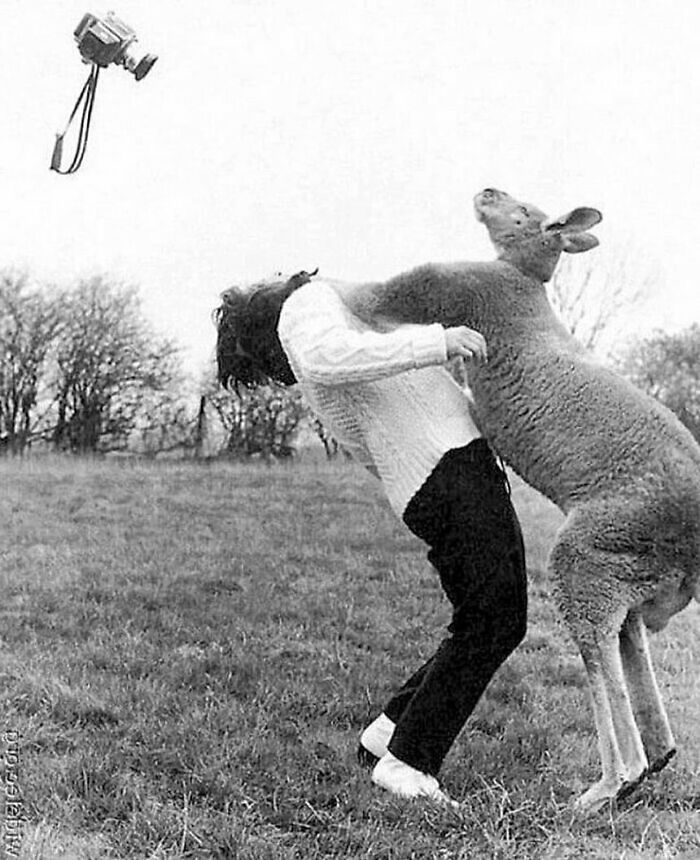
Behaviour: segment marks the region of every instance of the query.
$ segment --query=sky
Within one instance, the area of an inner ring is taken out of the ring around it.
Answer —
[[[159,331],[183,344],[186,366],[195,371],[211,357],[215,334],[210,315],[225,287],[302,268],[345,280],[376,280],[428,261],[493,258],[485,231],[473,218],[472,195],[487,186],[500,188],[556,216],[580,204],[599,207],[605,218],[595,231],[602,245],[579,261],[601,268],[627,254],[631,278],[652,279],[646,304],[631,309],[622,336],[656,327],[672,329],[699,321],[700,93],[699,11],[695,0],[588,0],[295,0],[111,0],[106,4],[53,0],[0,0],[2,28],[0,107],[0,267],[24,268],[37,280],[61,284],[99,273],[140,287],[146,313]],[[82,169],[71,177],[48,171],[55,133],[62,130],[89,69],[81,61],[72,33],[85,11],[102,14],[111,9],[138,32],[139,48],[160,56],[151,73],[140,82],[115,65],[101,72],[87,153]]]

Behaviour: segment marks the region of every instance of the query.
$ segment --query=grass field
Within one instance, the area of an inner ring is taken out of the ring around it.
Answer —
[[[678,758],[620,807],[579,821],[569,804],[599,773],[596,743],[581,661],[557,620],[544,569],[547,549],[560,518],[554,507],[521,485],[513,487],[530,553],[530,627],[527,639],[498,674],[446,762],[441,776],[448,791],[463,803],[461,812],[394,800],[375,789],[354,761],[358,733],[398,683],[435,648],[450,614],[419,543],[391,515],[373,478],[352,466],[307,460],[287,467],[51,461],[0,464],[1,717],[5,740],[19,738],[19,761],[10,762],[22,794],[25,823],[21,857],[104,858],[465,858],[700,858],[700,607],[694,603],[652,642],[659,678],[679,743]]]

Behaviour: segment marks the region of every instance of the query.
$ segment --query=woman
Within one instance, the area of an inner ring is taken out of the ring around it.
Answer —
[[[311,407],[336,438],[380,478],[391,506],[411,531],[429,545],[428,557],[454,610],[447,635],[434,655],[411,676],[360,737],[361,759],[373,761],[372,782],[398,796],[449,800],[435,778],[446,755],[495,671],[525,636],[527,595],[522,537],[505,476],[472,419],[467,397],[442,365],[457,355],[469,361],[486,361],[486,345],[480,334],[466,327],[402,326],[385,333],[366,328],[345,306],[341,294],[353,286],[321,280],[302,272],[289,279],[258,284],[246,292],[234,288],[226,292],[218,312],[217,360],[221,384],[253,386],[272,379],[285,384],[300,383]]]

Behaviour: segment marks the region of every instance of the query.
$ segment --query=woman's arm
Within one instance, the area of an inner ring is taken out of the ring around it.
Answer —
[[[386,333],[354,327],[340,296],[327,284],[316,281],[299,288],[284,302],[278,326],[278,335],[298,379],[323,385],[336,385],[381,379],[412,369],[445,363],[451,350],[453,354],[466,354],[479,348],[467,338],[451,335],[449,348],[445,329],[439,324],[404,326]]]

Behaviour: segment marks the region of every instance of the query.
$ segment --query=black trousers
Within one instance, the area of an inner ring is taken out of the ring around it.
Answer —
[[[410,530],[429,545],[428,559],[437,570],[443,588],[454,609],[448,637],[443,640],[435,654],[404,685],[383,710],[397,725],[388,748],[397,758],[426,773],[436,775],[453,742],[497,669],[526,635],[527,591],[524,551],[521,530],[511,502],[506,476],[496,461],[485,439],[479,438],[464,447],[448,451],[408,505],[403,517]]]

